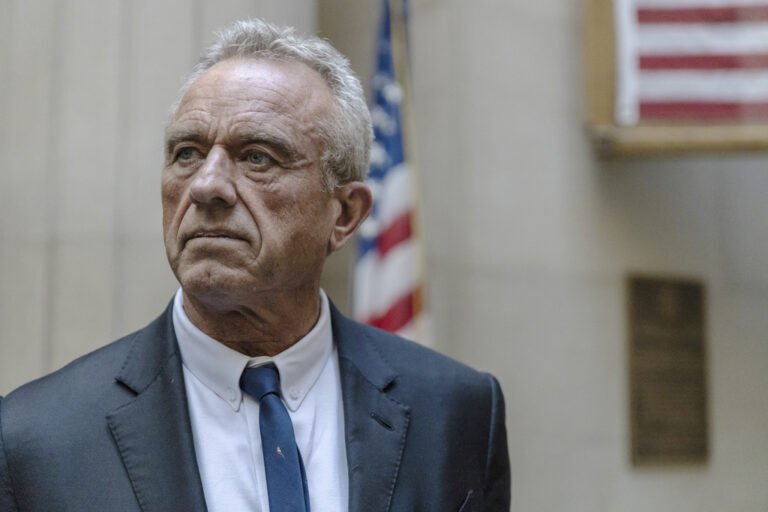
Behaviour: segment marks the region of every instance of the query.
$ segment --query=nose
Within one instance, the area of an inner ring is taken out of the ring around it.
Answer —
[[[234,206],[237,196],[234,181],[234,164],[227,151],[219,147],[214,147],[209,152],[204,162],[196,172],[189,190],[190,198],[193,203],[200,205],[211,205]]]

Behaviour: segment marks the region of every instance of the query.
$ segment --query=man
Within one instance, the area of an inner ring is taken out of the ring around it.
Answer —
[[[53,374],[19,388],[0,402],[0,511],[348,511],[500,511],[509,509],[509,473],[502,394],[495,379],[412,343],[344,318],[318,287],[324,259],[347,242],[371,209],[371,193],[363,183],[372,133],[360,85],[343,57],[324,41],[254,20],[237,23],[220,35],[191,76],[173,110],[166,132],[165,165],[162,174],[163,229],[168,259],[181,287],[164,313],[145,328],[81,358]]]

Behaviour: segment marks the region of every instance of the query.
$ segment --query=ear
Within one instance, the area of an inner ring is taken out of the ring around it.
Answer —
[[[336,251],[345,245],[357,229],[368,216],[372,207],[372,195],[370,189],[363,182],[353,181],[336,187],[333,194],[340,207],[337,212],[334,225],[330,237],[328,250],[329,254]]]

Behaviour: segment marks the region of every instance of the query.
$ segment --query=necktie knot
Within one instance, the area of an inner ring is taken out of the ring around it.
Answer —
[[[281,396],[278,370],[273,366],[269,365],[245,369],[240,380],[240,387],[253,398],[260,402],[264,396],[271,393]]]

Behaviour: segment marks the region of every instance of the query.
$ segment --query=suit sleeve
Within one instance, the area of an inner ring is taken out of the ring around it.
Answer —
[[[15,499],[5,453],[5,447],[3,441],[2,405],[2,397],[0,397],[0,511],[7,512],[18,512],[18,508]]]
[[[504,398],[498,381],[492,376],[488,374],[491,390],[491,409],[489,443],[487,455],[485,486],[483,494],[484,511],[505,512],[510,511],[511,499],[510,467],[505,422],[505,411]]]

